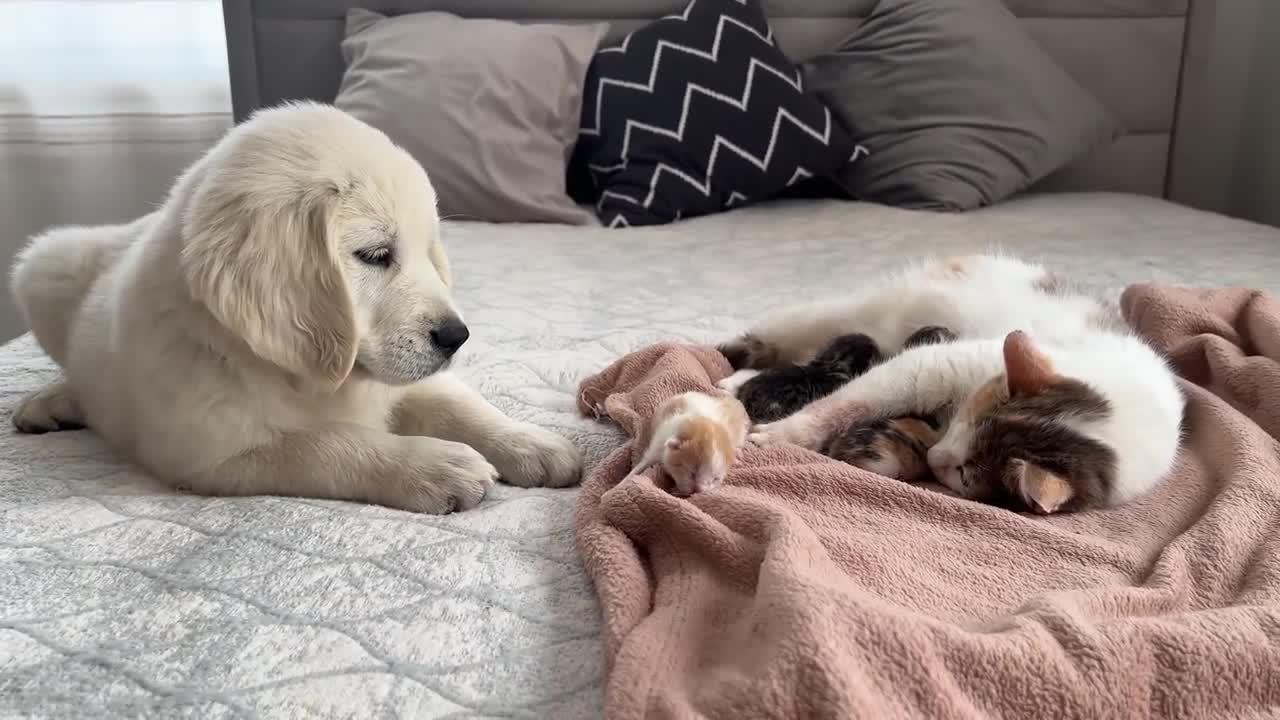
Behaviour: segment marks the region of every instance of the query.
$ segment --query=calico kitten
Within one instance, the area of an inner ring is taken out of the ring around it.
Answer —
[[[886,477],[908,481],[926,480],[931,476],[927,458],[928,451],[943,437],[939,419],[935,414],[889,418],[877,418],[855,423],[832,436],[821,451],[825,455]]]
[[[686,496],[713,489],[721,483],[744,443],[750,422],[740,402],[729,394],[714,395],[698,392],[687,392],[671,397],[659,406],[652,419],[653,433],[644,455],[630,473],[637,474],[655,464],[660,464],[662,473],[671,479],[678,495]]]
[[[900,347],[913,328],[934,324],[950,328],[959,338],[952,342],[906,349],[786,419],[755,426],[749,439],[756,443],[793,442],[812,449],[829,448],[840,434],[876,420],[942,413],[943,436],[927,451],[927,463],[940,482],[964,497],[982,501],[1010,503],[1042,514],[1114,505],[1145,494],[1169,472],[1178,457],[1184,399],[1167,361],[1127,329],[1113,308],[1032,263],[1005,256],[982,255],[919,263],[866,288],[859,296],[832,304],[796,308],[768,320],[727,347],[744,366],[809,355],[833,336],[864,331],[883,349]],[[927,445],[930,433],[915,436]]]
[[[833,435],[822,450],[822,454],[887,477],[909,481],[926,480],[930,475],[926,454],[942,436],[940,413],[931,413],[894,418],[876,418],[854,424]],[[929,326],[912,333],[904,343],[904,349],[948,342],[956,339],[955,334],[945,327]]]

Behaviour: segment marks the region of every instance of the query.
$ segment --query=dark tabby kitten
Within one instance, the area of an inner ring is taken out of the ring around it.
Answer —
[[[805,365],[781,367],[764,370],[741,385],[735,393],[754,423],[770,422],[789,416],[814,400],[830,394],[849,381],[865,372],[883,359],[878,346],[868,335],[857,333],[837,337],[824,347],[814,359]]]
[[[865,334],[855,333],[839,336],[830,342],[806,365],[780,367],[763,370],[742,384],[735,393],[754,423],[772,422],[793,414],[812,401],[830,394],[883,360],[883,355],[874,340]],[[905,342],[906,348],[952,340],[956,337],[949,329],[938,326],[928,326],[913,333]]]

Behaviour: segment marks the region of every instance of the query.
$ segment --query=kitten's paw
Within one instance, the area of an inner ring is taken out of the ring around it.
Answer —
[[[775,422],[754,425],[747,439],[753,444],[762,446],[783,443],[791,443],[812,450],[819,450],[824,440],[821,424],[815,418],[806,413],[801,412]]]
[[[760,370],[746,369],[742,369],[737,371],[716,383],[717,387],[736,397],[739,390],[745,383],[760,373]]]
[[[581,480],[582,460],[579,451],[567,438],[529,423],[515,423],[496,443],[496,447],[488,458],[498,469],[504,482],[521,487],[564,487],[577,484]]]
[[[49,385],[23,399],[13,414],[12,421],[18,432],[36,434],[59,431],[85,429],[85,423],[78,405],[66,383],[60,382]]]

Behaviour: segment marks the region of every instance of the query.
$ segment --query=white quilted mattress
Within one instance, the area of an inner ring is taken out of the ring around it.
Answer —
[[[604,668],[597,604],[572,545],[573,491],[495,489],[479,510],[434,518],[350,503],[278,498],[210,499],[172,493],[121,462],[88,432],[18,437],[6,424],[0,432],[0,717],[174,718],[518,717],[563,719],[600,717]],[[575,381],[628,351],[665,337],[710,342],[734,333],[758,311],[855,287],[868,275],[911,255],[1003,248],[1040,258],[1108,292],[1135,280],[1280,288],[1280,231],[1118,194],[1029,198],[964,216],[921,214],[850,203],[794,203],[752,208],[664,227],[617,231],[556,226],[453,225],[447,236],[464,310],[473,331],[457,369],[507,412],[573,436],[593,463],[621,442],[614,428],[575,415]],[[0,415],[57,372],[26,335],[0,348]]]

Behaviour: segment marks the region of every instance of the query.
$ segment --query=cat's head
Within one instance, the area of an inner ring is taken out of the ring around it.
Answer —
[[[838,336],[830,341],[814,358],[810,366],[833,370],[855,376],[862,374],[881,359],[881,352],[876,342],[869,336],[859,333]]]
[[[964,497],[984,501],[1010,501],[1045,514],[1091,505],[1104,499],[1113,483],[1117,459],[1114,449],[1095,438],[1100,434],[1089,432],[1090,427],[1107,420],[1112,411],[1109,401],[1086,383],[1058,374],[1050,361],[1024,332],[1018,331],[1007,335],[1003,347],[1005,372],[987,381],[960,404],[944,437],[928,453],[929,463],[938,481]]]

